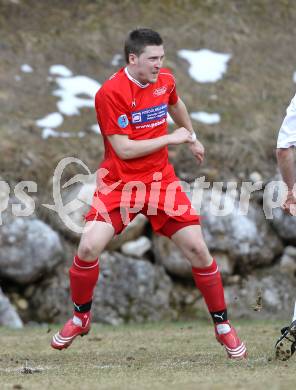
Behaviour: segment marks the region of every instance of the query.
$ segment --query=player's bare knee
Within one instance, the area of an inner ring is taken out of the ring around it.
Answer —
[[[190,249],[190,250],[194,256],[198,258],[204,258],[208,251],[206,245],[203,243],[200,242],[198,243],[191,244]]]
[[[89,242],[81,242],[78,249],[78,256],[82,259],[87,261],[88,260],[93,260],[97,258],[100,254],[101,252],[101,248],[98,247]]]
[[[203,267],[208,265],[211,258],[207,247],[205,243],[202,241],[203,242],[192,243],[189,249],[190,251],[190,259],[189,259],[193,267],[194,266],[199,267]]]

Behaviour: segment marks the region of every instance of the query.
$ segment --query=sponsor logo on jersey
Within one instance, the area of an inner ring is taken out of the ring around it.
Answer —
[[[162,104],[157,106],[151,107],[149,107],[140,111],[134,112],[132,112],[132,123],[135,124],[141,123],[146,123],[152,121],[158,121],[163,118],[166,118],[167,114],[167,104]]]
[[[132,113],[132,123],[141,123],[142,119],[142,117],[141,112],[135,112],[137,113]]]
[[[161,125],[165,123],[166,123],[166,118],[164,118],[159,121],[154,122],[141,125],[135,125],[136,130],[137,129],[152,128],[153,128]]]
[[[119,127],[124,128],[126,128],[128,126],[129,122],[129,121],[126,114],[121,115],[119,116],[117,121],[119,126]]]
[[[154,90],[153,93],[154,96],[159,96],[165,94],[167,90],[167,86],[163,86],[161,87],[160,87]]]

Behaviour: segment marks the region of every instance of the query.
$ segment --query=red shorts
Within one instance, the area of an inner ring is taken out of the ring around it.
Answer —
[[[112,224],[115,230],[115,234],[121,233],[124,228],[140,213],[144,214],[149,220],[152,226],[153,230],[157,233],[170,237],[177,231],[182,228],[191,225],[200,225],[200,217],[192,207],[190,201],[181,186],[176,176],[174,181],[162,181],[145,184],[140,182],[131,182],[114,189],[104,183],[94,194],[92,205],[89,211],[85,217],[85,221],[103,221]]]

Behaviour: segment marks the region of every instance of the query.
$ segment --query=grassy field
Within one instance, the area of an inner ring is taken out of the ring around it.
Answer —
[[[296,359],[294,355],[287,363],[274,360],[273,346],[281,324],[272,322],[252,322],[238,323],[237,329],[248,345],[249,359],[238,362],[227,359],[224,349],[214,340],[212,328],[208,323],[164,323],[115,327],[94,325],[89,335],[75,341],[71,348],[65,351],[54,351],[49,346],[50,337],[57,330],[41,327],[28,327],[20,331],[1,329],[0,378],[0,389],[105,389],[210,389],[295,389],[295,377]]]

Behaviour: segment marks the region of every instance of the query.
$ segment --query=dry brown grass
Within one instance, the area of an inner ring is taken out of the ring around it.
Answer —
[[[22,331],[1,330],[0,380],[2,389],[20,388],[25,389],[109,389],[154,389],[159,390],[176,389],[203,389],[208,390],[239,389],[243,390],[256,389],[294,389],[296,361],[294,355],[289,362],[275,361],[273,355],[273,346],[282,324],[270,322],[248,322],[237,325],[241,337],[248,343],[249,360],[237,362],[227,359],[224,350],[214,339],[211,325],[199,322],[189,323],[164,323],[116,327],[104,326],[95,326],[88,336],[75,341],[71,348],[62,352],[51,350],[48,343],[54,331],[47,333],[47,328],[27,328]]]

